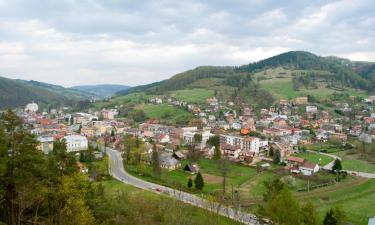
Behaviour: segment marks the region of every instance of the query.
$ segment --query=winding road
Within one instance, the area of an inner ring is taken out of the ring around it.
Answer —
[[[107,148],[106,152],[109,157],[109,172],[111,176],[120,181],[127,184],[143,189],[151,191],[158,193],[163,193],[183,202],[196,206],[232,219],[239,222],[250,225],[258,225],[260,224],[257,217],[255,215],[246,213],[227,207],[221,205],[217,203],[209,201],[191,194],[156,184],[145,181],[137,178],[133,176],[126,172],[123,166],[123,160],[120,152],[113,149]]]

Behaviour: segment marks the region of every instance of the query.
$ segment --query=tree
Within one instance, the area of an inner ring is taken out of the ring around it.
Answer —
[[[345,213],[340,207],[337,207],[330,209],[326,214],[324,218],[323,223],[325,225],[343,225],[347,223],[345,223],[346,217]]]
[[[302,205],[301,209],[302,219],[303,225],[318,225],[319,223],[319,218],[318,218],[315,206],[310,202],[306,203],[307,204]]]
[[[198,144],[196,145],[201,144],[202,140],[202,134],[196,133],[194,136],[194,144]]]
[[[221,159],[220,142],[220,136],[218,135],[216,135],[211,137],[207,140],[207,144],[213,147],[215,147],[214,152],[213,158],[214,160],[218,160]]]
[[[202,190],[204,186],[204,180],[200,172],[198,172],[194,181],[195,187],[198,190]]]
[[[227,176],[229,172],[230,168],[229,162],[227,158],[225,157],[224,157],[219,161],[220,167],[220,171],[223,179],[222,180],[222,195],[225,196],[226,194],[226,186]]]
[[[187,186],[189,189],[192,188],[193,185],[193,181],[190,177],[188,180]]]
[[[80,125],[78,131],[79,135],[80,133],[81,135],[82,125]]]
[[[215,146],[213,158],[215,160],[220,160],[221,158],[221,151],[219,146],[217,146],[219,147]]]
[[[287,187],[280,180],[276,179],[274,180],[265,182],[264,185],[266,189],[265,193],[263,195],[263,204],[259,205],[258,214],[262,217],[270,219],[273,223],[271,224],[279,224],[288,225],[303,224],[303,217],[299,203],[295,200]]]
[[[334,164],[332,168],[332,171],[336,173],[337,172],[341,171],[342,170],[342,166],[341,161],[340,159],[336,158],[334,162]]]
[[[70,117],[70,125],[73,125],[74,123],[74,118],[72,114]]]
[[[279,150],[276,150],[274,154],[273,162],[276,164],[279,164],[281,161],[281,155]]]
[[[154,176],[159,177],[160,177],[161,173],[161,171],[159,159],[159,154],[157,150],[156,145],[154,144],[152,152],[152,165]]]

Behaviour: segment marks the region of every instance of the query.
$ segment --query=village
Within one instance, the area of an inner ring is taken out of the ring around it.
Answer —
[[[133,121],[116,118],[118,114],[117,109],[103,109],[99,111],[75,112],[67,113],[62,109],[53,109],[48,112],[39,112],[37,103],[31,103],[18,112],[32,133],[36,135],[40,144],[40,149],[46,154],[53,150],[53,141],[65,139],[68,152],[78,152],[87,150],[89,143],[98,146],[110,146],[118,150],[124,149],[124,135],[130,135],[141,139],[146,145],[145,154],[152,154],[153,142],[160,152],[159,156],[162,168],[172,170],[185,165],[181,165],[180,160],[188,158],[192,147],[202,156],[212,160],[216,151],[220,151],[220,155],[231,161],[251,166],[259,165],[263,168],[269,167],[271,163],[284,163],[291,173],[301,173],[307,176],[312,175],[324,167],[320,162],[312,162],[295,155],[307,149],[303,146],[330,141],[339,142],[342,146],[349,145],[348,139],[356,139],[362,142],[370,144],[375,137],[375,114],[372,107],[375,101],[375,95],[358,103],[368,107],[354,114],[355,121],[347,122],[351,120],[346,113],[351,113],[354,107],[345,102],[335,102],[335,110],[340,110],[342,115],[333,117],[329,112],[320,110],[316,105],[309,103],[308,97],[297,97],[291,101],[281,100],[276,106],[256,112],[249,106],[242,108],[241,113],[234,110],[235,103],[231,102],[224,103],[218,101],[215,97],[207,99],[205,104],[189,104],[170,98],[153,98],[149,100],[149,104],[167,104],[177,107],[184,107],[196,117],[194,126],[173,126],[161,124],[158,120],[149,120],[135,125]],[[207,144],[208,140],[215,136],[219,137],[219,145],[214,146]]]

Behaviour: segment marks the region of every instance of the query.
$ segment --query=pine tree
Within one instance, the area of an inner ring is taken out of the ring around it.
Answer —
[[[323,224],[326,225],[344,225],[345,223],[346,217],[345,212],[340,209],[342,208],[336,207],[332,209],[331,209],[327,212],[323,221]]]
[[[277,150],[274,155],[273,161],[276,165],[277,164],[281,162],[281,156],[280,151]]]
[[[332,171],[336,173],[336,171],[340,171],[342,170],[342,166],[341,162],[337,157],[334,162],[334,164],[332,168]]]
[[[159,156],[158,152],[156,148],[156,145],[153,146],[152,157],[152,165],[154,176],[159,177],[160,177],[161,173],[160,163],[159,160]]]
[[[190,177],[188,180],[187,186],[189,189],[192,188],[193,185],[193,181]]]
[[[204,186],[204,181],[202,176],[200,172],[198,172],[195,179],[194,184],[195,182],[195,188],[198,190],[202,190]]]

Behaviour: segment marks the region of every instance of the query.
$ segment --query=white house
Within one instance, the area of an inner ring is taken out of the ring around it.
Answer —
[[[309,113],[317,113],[318,111],[317,107],[315,106],[306,106],[306,112]]]
[[[33,113],[37,112],[39,108],[37,104],[33,102],[28,104],[27,104],[25,108],[25,112]]]
[[[319,165],[314,163],[308,162],[310,161],[306,161],[301,165],[299,166],[299,170],[302,174],[306,176],[310,176],[319,171]]]
[[[48,154],[49,152],[53,151],[53,141],[54,141],[53,137],[38,137],[37,139],[39,143],[38,148],[39,150],[43,151],[44,154]]]
[[[66,142],[66,147],[68,152],[73,152],[87,150],[88,148],[88,141],[86,137],[85,136],[77,135],[67,135],[69,136],[65,136],[64,138]]]

